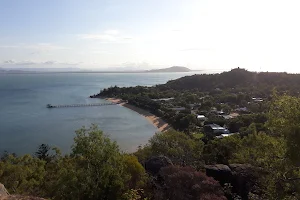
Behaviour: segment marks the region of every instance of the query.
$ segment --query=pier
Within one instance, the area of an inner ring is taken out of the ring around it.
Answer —
[[[119,104],[118,103],[114,103],[110,102],[111,103],[99,103],[83,104],[75,104],[59,105],[55,105],[47,104],[47,108],[60,108],[75,107],[85,107],[100,106],[115,105]]]

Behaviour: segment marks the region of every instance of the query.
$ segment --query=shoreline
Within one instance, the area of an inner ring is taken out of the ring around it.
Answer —
[[[122,106],[127,108],[136,112],[142,116],[143,116],[154,126],[161,132],[164,132],[170,129],[171,128],[169,124],[164,121],[164,120],[149,112],[145,110],[129,104],[125,102],[121,99],[117,98],[106,98],[104,99],[112,103],[115,103]]]

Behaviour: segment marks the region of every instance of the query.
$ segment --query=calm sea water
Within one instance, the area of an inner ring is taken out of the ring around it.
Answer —
[[[104,100],[87,98],[89,95],[97,93],[102,89],[107,87],[116,85],[121,86],[132,86],[141,85],[150,86],[167,82],[169,80],[193,74],[194,73],[167,73],[155,74],[151,73],[139,74],[122,73],[118,74],[94,74],[59,73],[55,74],[0,74],[0,153],[5,150],[19,154],[34,153],[38,146],[43,143],[58,147],[65,153],[69,153],[75,135],[74,131],[83,126],[88,126],[92,123],[96,124],[112,139],[117,141],[123,151],[134,151],[140,144],[145,144],[148,140],[157,130],[153,125],[149,123],[146,119],[133,111],[118,105],[111,106],[47,109],[45,104],[61,104],[92,103],[105,102]]]

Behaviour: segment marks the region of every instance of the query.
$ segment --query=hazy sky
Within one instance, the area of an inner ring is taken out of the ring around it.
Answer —
[[[49,0],[0,0],[0,67],[70,67],[77,66],[81,68],[98,69],[119,67],[148,68],[168,67],[175,65],[182,65],[194,69],[228,69],[240,67],[252,70],[300,72],[300,1],[280,0],[157,0]]]

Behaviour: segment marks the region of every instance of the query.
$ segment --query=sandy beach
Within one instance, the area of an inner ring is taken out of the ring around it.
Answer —
[[[143,116],[152,124],[156,127],[157,127],[160,132],[164,132],[171,128],[170,127],[170,126],[159,117],[156,116],[147,111],[132,105],[130,105],[122,100],[123,99],[111,98],[106,98],[105,100],[115,103],[117,103],[122,106],[130,109],[138,113]]]

